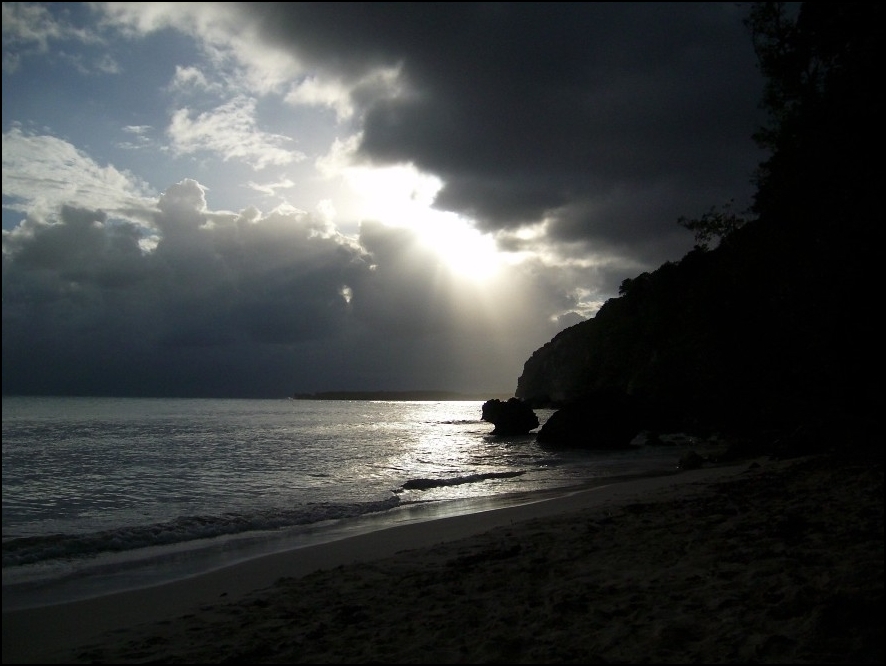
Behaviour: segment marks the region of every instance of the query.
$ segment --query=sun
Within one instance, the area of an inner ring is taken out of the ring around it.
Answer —
[[[432,252],[454,276],[481,284],[491,279],[497,274],[503,263],[492,236],[480,232],[469,219],[452,212],[442,211],[432,207],[437,194],[443,186],[442,181],[435,176],[422,173],[411,164],[387,167],[349,167],[347,176],[351,189],[360,200],[359,205],[362,218],[376,220],[384,224],[408,229],[414,233],[420,245]]]
[[[439,213],[437,216],[429,215],[420,221],[418,227],[413,227],[419,235],[421,243],[432,250],[455,275],[477,283],[485,282],[497,275],[502,263],[493,238],[478,231],[469,221],[451,213]]]

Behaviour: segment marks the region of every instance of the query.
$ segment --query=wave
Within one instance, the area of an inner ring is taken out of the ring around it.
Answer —
[[[404,490],[416,489],[422,490],[439,487],[450,486],[479,482],[495,478],[510,478],[522,475],[526,471],[515,471],[511,472],[497,472],[475,474],[447,479],[436,479],[422,478],[412,479],[401,485]]]
[[[400,500],[396,495],[385,500],[351,504],[310,504],[291,510],[271,510],[248,515],[229,512],[219,516],[184,516],[171,521],[143,526],[134,526],[84,534],[59,534],[14,538],[4,541],[2,545],[2,568],[33,564],[51,560],[93,557],[103,553],[123,552],[148,547],[174,544],[215,537],[291,527],[387,511],[400,505]]]
[[[369,502],[343,504],[329,503],[310,503],[293,509],[261,511],[247,514],[230,512],[219,515],[199,515],[183,516],[172,520],[146,525],[129,526],[81,534],[59,533],[35,536],[5,538],[2,544],[2,569],[60,560],[81,560],[105,554],[123,552],[158,546],[168,546],[217,537],[238,535],[314,524],[332,520],[355,518],[368,514],[385,512],[403,505],[423,502],[424,500],[401,500],[398,494],[405,490],[422,490],[522,476],[526,471],[509,471],[472,474],[445,479],[417,478],[408,480],[387,499]]]

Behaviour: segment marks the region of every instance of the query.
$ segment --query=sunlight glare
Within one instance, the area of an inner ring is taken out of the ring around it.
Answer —
[[[502,263],[493,238],[478,231],[469,220],[453,213],[434,209],[432,205],[443,184],[439,178],[421,172],[412,165],[399,165],[385,168],[351,167],[346,168],[346,177],[352,189],[361,199],[361,214],[364,218],[373,219],[389,225],[406,228],[414,232],[423,246],[433,251],[453,274],[480,284],[494,276]]]

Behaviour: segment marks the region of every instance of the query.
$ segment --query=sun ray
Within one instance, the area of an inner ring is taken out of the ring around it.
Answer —
[[[365,218],[376,220],[384,224],[408,229],[415,234],[420,244],[433,252],[453,275],[477,283],[482,283],[497,274],[502,261],[492,236],[480,232],[468,218],[432,207],[443,183],[438,177],[419,172],[413,165],[398,165],[389,167],[345,167],[346,177],[355,195],[361,199],[360,206]]]

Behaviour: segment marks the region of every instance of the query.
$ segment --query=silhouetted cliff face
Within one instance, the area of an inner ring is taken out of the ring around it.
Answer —
[[[554,406],[580,399],[590,392],[605,389],[616,389],[642,399],[654,407],[653,411],[677,422],[675,426],[688,421],[710,420],[722,409],[724,376],[730,374],[731,356],[739,342],[739,330],[755,317],[747,302],[753,299],[732,289],[726,261],[718,266],[716,256],[726,253],[719,249],[710,253],[692,252],[679,263],[667,263],[651,274],[644,274],[630,282],[623,296],[608,301],[593,319],[566,329],[530,357],[518,382],[517,397],[537,405],[548,404]],[[730,384],[736,388],[739,378],[732,373]]]
[[[659,420],[649,427],[705,427],[740,429],[790,427],[829,412],[871,413],[883,399],[879,385],[880,349],[869,304],[876,298],[874,253],[831,236],[824,242],[814,234],[798,238],[784,234],[781,227],[754,222],[738,231],[714,251],[693,251],[677,263],[669,263],[628,283],[624,294],[607,302],[594,318],[562,331],[526,361],[515,395],[535,406],[564,404],[599,389],[618,389],[645,401]]]
[[[624,283],[622,296],[608,301],[593,319],[564,330],[530,357],[518,382],[516,396],[535,405],[570,402],[596,390],[615,389],[643,399],[656,418],[670,418],[678,428],[695,425],[735,429],[789,427],[826,418],[881,423],[886,408],[882,378],[883,343],[880,316],[883,251],[886,240],[881,193],[884,174],[877,147],[882,144],[883,93],[876,64],[882,60],[882,3],[803,3],[798,15],[778,3],[753,3],[748,23],[767,83],[762,106],[770,112],[770,124],[755,135],[756,142],[773,153],[759,168],[754,209],[757,219],[728,234],[714,251],[692,251],[681,260]]]

